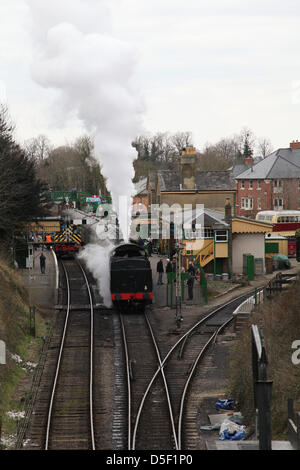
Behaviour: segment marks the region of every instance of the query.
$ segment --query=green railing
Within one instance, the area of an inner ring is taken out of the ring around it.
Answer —
[[[174,291],[176,287],[175,282],[176,284],[176,273],[171,272],[167,274],[166,297],[166,305],[169,305],[172,309],[173,303]],[[200,277],[200,284],[205,302],[206,304],[208,300],[207,289],[207,280],[203,269],[200,265],[199,269],[201,274]],[[189,275],[188,271],[181,274],[181,301],[184,301],[184,293],[185,281],[187,281]],[[198,265],[194,268],[198,269]]]
[[[87,198],[94,196],[90,193],[78,191],[51,191],[48,193],[51,201],[58,202],[63,202],[67,197],[69,201],[69,202],[73,202],[78,201],[85,203]],[[106,203],[110,204],[111,203],[111,199],[108,195],[108,197],[104,198],[101,199],[101,203]]]

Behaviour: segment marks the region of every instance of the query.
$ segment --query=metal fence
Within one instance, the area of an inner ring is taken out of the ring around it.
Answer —
[[[295,413],[294,408],[294,403],[293,399],[289,398],[288,401],[288,439],[295,450],[300,450],[300,412]]]

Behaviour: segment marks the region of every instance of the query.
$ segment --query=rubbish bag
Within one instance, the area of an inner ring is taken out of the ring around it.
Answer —
[[[287,269],[291,268],[291,263],[287,256],[280,254],[277,255],[272,257],[273,267],[274,270],[283,269]]]
[[[246,434],[245,431],[245,426],[242,426],[237,424],[230,420],[226,419],[222,422],[220,429],[220,435],[219,440],[240,440],[244,438]]]
[[[234,432],[233,434],[229,434],[227,430],[224,430],[220,437],[219,436],[219,440],[228,440],[233,441],[240,440],[244,439],[246,434],[244,429],[239,432]]]
[[[228,419],[232,421],[237,424],[242,425],[244,420],[243,416],[242,415],[237,413],[233,413],[233,415],[228,417]]]
[[[215,404],[216,409],[219,410],[232,410],[234,406],[234,400],[230,398],[228,399],[219,399]]]

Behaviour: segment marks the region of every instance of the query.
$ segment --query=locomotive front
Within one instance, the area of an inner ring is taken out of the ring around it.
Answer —
[[[152,279],[152,272],[149,260],[144,249],[136,244],[132,243],[125,243],[118,246],[113,250],[110,261],[111,279],[111,290],[112,300],[115,305],[122,307],[137,305],[143,307],[148,304],[152,303],[153,294]]]

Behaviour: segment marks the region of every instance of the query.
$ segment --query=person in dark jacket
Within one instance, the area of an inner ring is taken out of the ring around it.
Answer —
[[[46,265],[46,258],[43,253],[41,253],[40,258],[40,265],[41,273],[43,274],[45,273]]]
[[[191,273],[193,276],[194,278],[196,273],[194,265],[191,261],[189,264],[188,273]]]
[[[167,259],[167,263],[166,270],[167,274],[169,272],[172,272],[172,262],[171,264],[170,259]]]
[[[176,261],[174,258],[172,261],[172,270],[175,274],[176,272]]]
[[[170,260],[171,259],[167,259],[166,272],[167,273],[173,272],[172,271],[172,264]],[[169,279],[168,282],[170,282]]]
[[[147,246],[148,254],[149,257],[151,257],[153,249],[153,245],[151,240],[149,240],[149,242]]]
[[[163,275],[164,269],[162,260],[160,259],[157,264],[158,281],[157,283],[158,285],[162,285],[163,283]]]
[[[188,291],[189,300],[193,300],[193,291],[194,281],[194,277],[190,271],[189,276],[189,277],[187,281]]]

